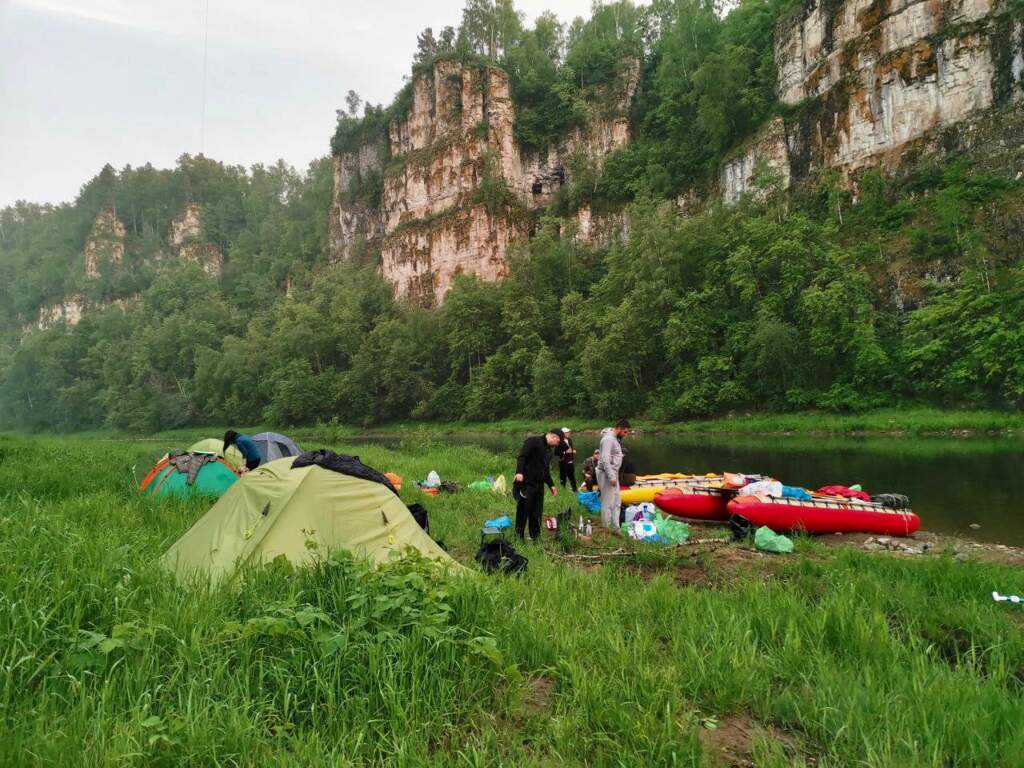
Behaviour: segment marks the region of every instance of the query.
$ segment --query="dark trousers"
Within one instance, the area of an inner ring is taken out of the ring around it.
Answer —
[[[560,483],[563,488],[567,481],[575,494],[578,489],[575,474],[575,467],[574,462],[559,462]]]
[[[261,459],[246,459],[246,468],[251,471],[258,467],[261,463]]]
[[[530,535],[536,542],[540,537],[540,525],[543,508],[543,486],[536,486],[523,484],[517,502],[515,528],[517,537],[522,540],[528,521]]]

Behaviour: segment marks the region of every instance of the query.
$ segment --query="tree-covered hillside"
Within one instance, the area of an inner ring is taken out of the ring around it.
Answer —
[[[855,410],[903,403],[1020,408],[1024,401],[1024,189],[1019,181],[974,170],[967,159],[919,162],[891,179],[870,171],[859,179],[856,195],[828,176],[788,193],[761,179],[763,197],[682,217],[672,199],[696,184],[773,110],[772,31],[782,4],[747,0],[722,19],[705,3],[659,0],[639,10],[626,2],[606,6],[564,28],[549,14],[528,29],[508,3],[470,0],[460,28],[422,34],[416,67],[439,55],[494,58],[509,71],[518,108],[517,137],[526,146],[543,147],[571,128],[596,88],[619,75],[620,62],[632,56],[643,61],[631,142],[537,217],[532,240],[515,248],[509,279],[495,285],[460,277],[441,309],[428,311],[397,303],[374,263],[327,264],[327,220],[333,175],[327,158],[300,174],[282,165],[243,169],[185,155],[174,170],[105,168],[71,204],[54,207],[22,204],[0,211],[0,428],[69,429],[105,426],[151,430],[195,423],[309,423],[334,419],[365,424],[396,419],[475,419],[562,413],[640,414],[669,420],[741,410]],[[584,201],[626,207],[632,233],[626,241],[603,247],[582,247],[559,212]],[[220,276],[174,257],[169,228],[189,203],[201,210],[202,238],[224,255]],[[99,212],[113,209],[125,228],[123,263],[87,279],[82,261],[87,237]],[[403,91],[390,107],[366,107],[359,119],[354,93],[332,141],[337,152],[379,135],[409,96]],[[77,294],[93,307],[78,324],[31,331],[41,307]]]

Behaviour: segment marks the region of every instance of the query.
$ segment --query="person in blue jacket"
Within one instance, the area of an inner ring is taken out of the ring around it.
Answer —
[[[262,458],[260,453],[254,441],[248,435],[242,434],[232,430],[228,430],[224,436],[223,452],[226,453],[229,447],[235,446],[242,455],[245,460],[247,470],[252,470],[256,468],[261,464]]]

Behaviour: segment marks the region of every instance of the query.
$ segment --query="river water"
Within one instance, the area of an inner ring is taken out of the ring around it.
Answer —
[[[891,492],[907,494],[916,513],[921,517],[924,530],[1013,545],[1024,545],[1024,441],[1019,438],[945,438],[711,437],[685,438],[647,433],[626,440],[639,474],[672,471],[691,473],[730,471],[769,475],[789,484],[815,489],[829,484],[860,485],[871,494]],[[448,438],[451,442],[477,445],[508,457],[511,472],[521,438],[497,435],[461,435]],[[577,476],[585,456],[596,447],[598,435],[578,435]]]

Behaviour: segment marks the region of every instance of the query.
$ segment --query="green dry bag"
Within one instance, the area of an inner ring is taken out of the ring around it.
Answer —
[[[785,536],[777,534],[766,526],[761,526],[755,533],[754,542],[757,549],[764,551],[776,553],[792,553],[794,549],[793,541]]]

